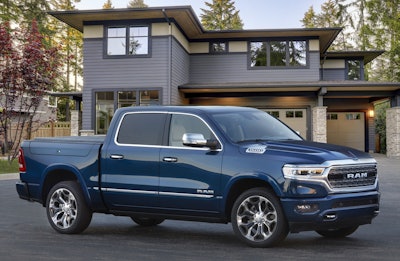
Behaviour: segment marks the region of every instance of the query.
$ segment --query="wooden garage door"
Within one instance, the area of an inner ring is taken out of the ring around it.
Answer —
[[[327,142],[329,143],[346,146],[358,149],[364,152],[365,148],[365,117],[364,113],[360,112],[342,112],[338,113],[334,112],[328,112],[327,115]]]
[[[265,109],[266,112],[279,119],[295,131],[299,133],[304,139],[307,139],[307,130],[306,109]]]

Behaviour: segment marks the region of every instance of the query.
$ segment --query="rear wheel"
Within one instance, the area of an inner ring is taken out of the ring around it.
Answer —
[[[161,218],[156,218],[138,217],[131,217],[132,220],[137,224],[141,226],[155,226],[160,224],[165,220]]]
[[[334,238],[340,238],[345,237],[355,232],[358,228],[358,226],[353,226],[344,228],[337,229],[321,230],[317,230],[316,232],[321,235],[325,237]]]
[[[57,183],[50,191],[47,197],[46,206],[47,217],[50,224],[57,232],[67,234],[74,234],[79,233],[86,229],[91,222],[92,214],[85,201],[81,189],[77,183],[73,181],[62,181],[64,182]]]
[[[231,219],[233,230],[238,237],[247,244],[253,247],[268,247],[276,244],[284,239],[288,233],[288,227],[287,222],[279,201],[275,194],[264,188],[254,188],[246,191],[238,197],[233,206],[231,214]]]

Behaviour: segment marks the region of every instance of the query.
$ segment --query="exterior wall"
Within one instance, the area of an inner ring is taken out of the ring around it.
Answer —
[[[396,158],[400,158],[400,107],[395,107],[387,109],[386,114],[386,129],[387,149],[387,156],[389,157]]]
[[[310,57],[309,68],[299,69],[301,68],[287,69],[249,69],[248,53],[231,53],[219,55],[207,54],[192,54],[190,57],[190,83],[204,83],[239,82],[268,82],[291,81],[319,81],[319,53],[315,52],[310,52]]]
[[[346,66],[345,61],[341,59],[336,59],[338,60],[326,60],[321,67],[320,73],[321,75],[321,79],[324,80],[328,81],[337,80],[345,80],[345,76]]]
[[[174,105],[179,105],[184,103],[178,89],[179,85],[189,82],[190,59],[189,55],[179,42],[173,37],[172,44],[172,52],[171,56],[172,60],[171,67],[171,100],[169,104]]]
[[[327,81],[332,81],[345,80],[345,69],[324,69],[322,70],[321,71],[321,79]]]
[[[93,91],[98,90],[116,90],[140,88],[162,88],[162,104],[168,104],[168,92],[166,89],[168,85],[168,70],[169,66],[168,53],[168,37],[152,37],[151,57],[141,58],[142,57],[126,58],[103,58],[103,38],[94,38],[84,39],[84,48],[83,52],[84,62],[84,79],[83,102],[84,105],[82,119],[83,124],[82,127],[84,130],[93,129],[93,121],[94,117],[93,112]]]

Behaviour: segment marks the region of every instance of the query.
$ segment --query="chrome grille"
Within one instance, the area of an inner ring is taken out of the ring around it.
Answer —
[[[377,169],[376,164],[368,164],[364,165],[358,165],[342,166],[332,167],[328,175],[328,180],[332,188],[339,188],[354,187],[369,186],[374,185],[377,178]]]

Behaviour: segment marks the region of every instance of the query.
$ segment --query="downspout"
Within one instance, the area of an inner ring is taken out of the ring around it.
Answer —
[[[168,79],[167,77],[168,84],[167,89],[168,87],[168,105],[172,105],[172,86],[171,82],[172,76],[172,29],[171,22],[167,15],[165,11],[165,9],[162,9],[163,14],[165,19],[169,26],[169,30],[168,35],[169,33],[168,48],[169,52],[168,57]]]

